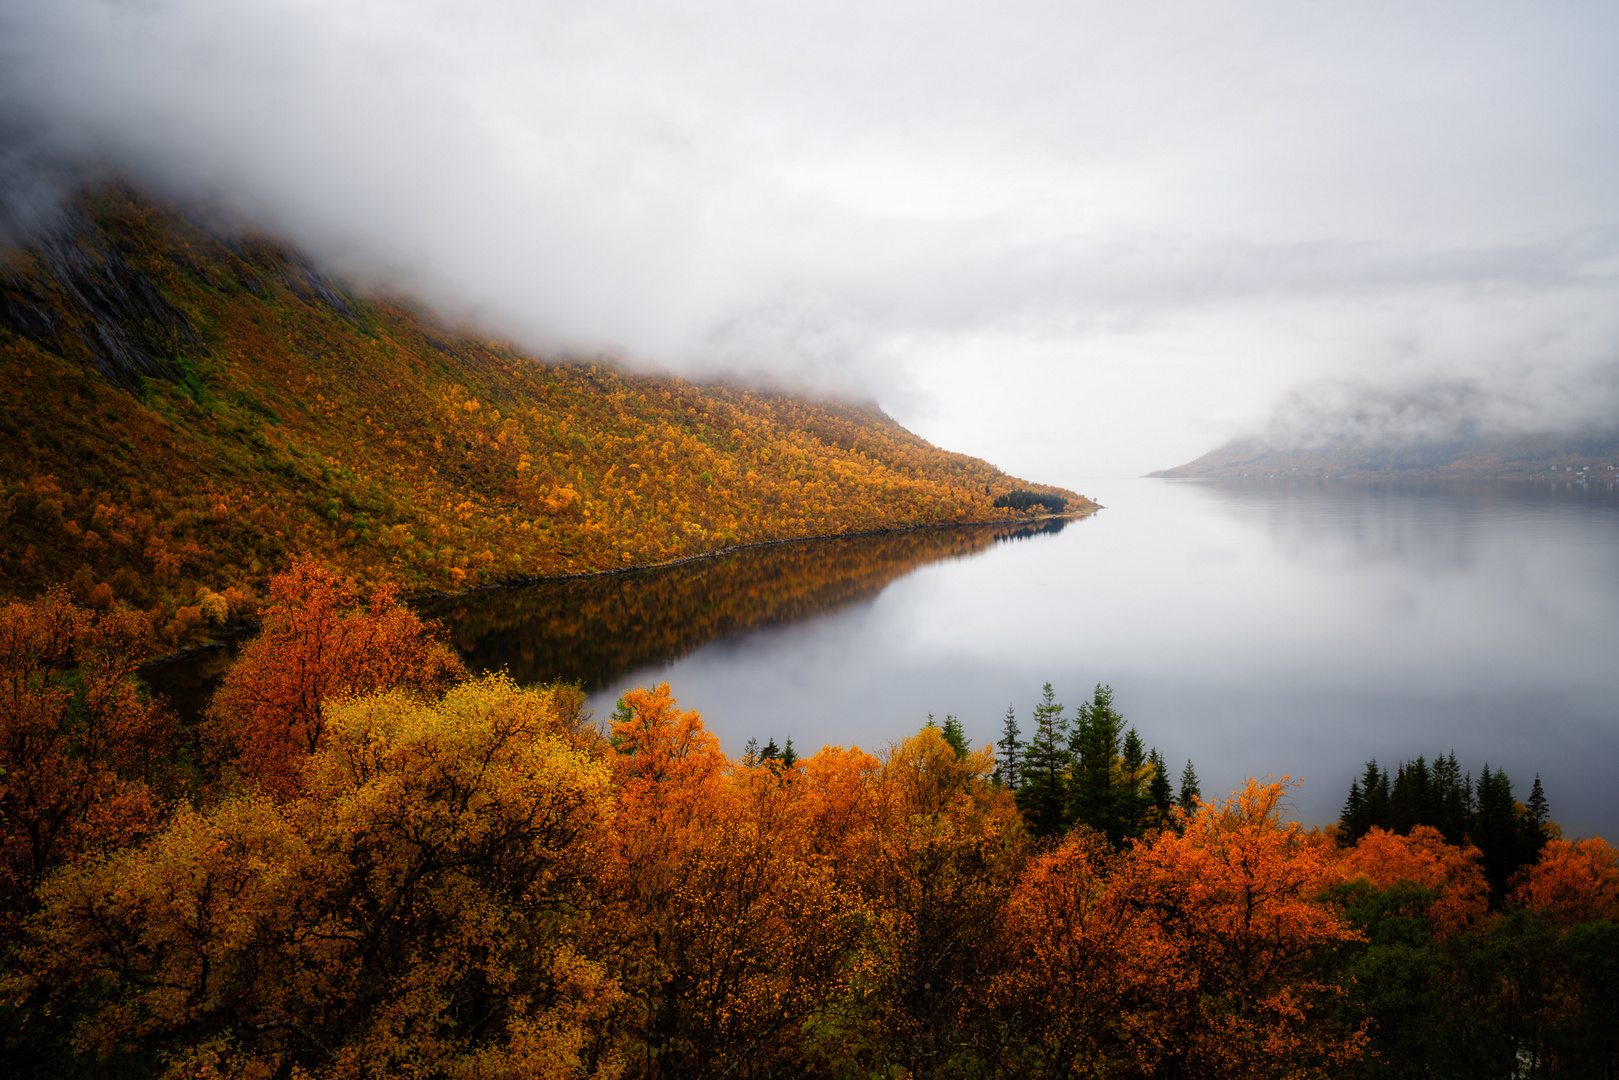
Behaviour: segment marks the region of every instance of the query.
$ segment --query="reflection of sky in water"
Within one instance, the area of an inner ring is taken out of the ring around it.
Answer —
[[[1619,514],[1611,491],[1583,496],[1536,489],[1408,489],[1103,481],[1081,488],[1110,508],[1053,536],[996,545],[983,556],[928,565],[895,582],[873,600],[801,623],[706,646],[670,666],[645,670],[597,695],[598,711],[636,682],[668,679],[684,705],[700,709],[732,753],[749,737],[792,736],[802,750],[832,741],[875,747],[913,731],[929,713],[959,715],[976,741],[993,739],[1009,702],[1026,726],[1041,683],[1049,679],[1064,702],[1078,703],[1096,681],[1111,683],[1122,711],[1176,767],[1192,756],[1209,793],[1229,790],[1249,772],[1305,776],[1297,807],[1307,822],[1330,820],[1365,758],[1393,759],[1456,750],[1465,768],[1506,767],[1522,796],[1540,771],[1557,816],[1573,833],[1619,832],[1619,795],[1607,776],[1619,749]]]

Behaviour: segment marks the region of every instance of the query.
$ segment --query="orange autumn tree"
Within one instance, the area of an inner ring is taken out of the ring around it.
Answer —
[[[1547,843],[1538,862],[1523,870],[1512,892],[1513,900],[1529,909],[1547,913],[1564,929],[1580,924],[1598,921],[1619,922],[1619,849],[1597,837],[1574,841],[1556,839]]]
[[[381,585],[363,605],[352,586],[313,560],[304,559],[270,582],[270,601],[261,611],[262,627],[227,674],[209,708],[208,725],[212,739],[242,775],[280,798],[295,794],[299,785],[299,763],[322,746],[327,704],[340,698],[397,687],[429,695],[443,690],[466,672],[456,655],[431,637],[429,626],[398,602],[396,589]]]
[[[1226,1077],[1292,1076],[1343,1064],[1359,1056],[1366,1037],[1360,1029],[1334,1026],[1326,1009],[1338,996],[1335,987],[1311,974],[1311,960],[1359,935],[1319,898],[1332,878],[1329,841],[1282,819],[1289,779],[1278,782],[1263,784],[1252,779],[1221,806],[1205,803],[1180,831],[1166,830],[1135,848],[1114,885],[1126,902],[1154,913],[1150,969],[1161,976],[1137,1007],[1148,1022],[1137,1025],[1131,1055],[1142,1069]]]
[[[1138,1057],[1132,1047],[1144,1039],[1151,1042],[1153,996],[1174,985],[1180,959],[1149,906],[1127,902],[1128,892],[1115,887],[1126,853],[1117,852],[1102,833],[1084,828],[1071,834],[1054,850],[1031,863],[1006,906],[999,939],[1006,961],[989,988],[997,1009],[1017,1036],[1010,1063],[1016,1072],[1060,1076],[1105,1075],[1112,1065]]]
[[[1336,1025],[1327,1009],[1338,995],[1312,964],[1357,935],[1319,898],[1332,873],[1326,843],[1281,819],[1286,779],[1279,783],[1250,782],[1223,805],[1204,804],[1177,829],[1165,829],[1116,852],[1099,833],[1081,828],[1029,866],[1007,904],[1001,938],[1005,958],[990,990],[1006,1029],[1003,1063],[1014,1074],[1085,1076],[1141,1075],[1275,1077],[1314,1075],[1357,1059],[1365,1037],[1356,1027]]]
[[[716,793],[730,764],[715,736],[705,728],[697,711],[680,710],[667,682],[650,689],[640,687],[625,694],[614,717],[610,738],[617,753],[615,768],[625,805],[645,804],[673,824],[686,822],[699,806]]]
[[[45,871],[86,851],[108,851],[141,835],[159,821],[165,800],[153,787],[164,780],[173,727],[172,715],[140,694],[135,676],[151,626],[147,616],[120,606],[100,615],[77,607],[58,588],[33,603],[12,603],[0,608],[0,892],[7,908],[27,905],[29,892]]]
[[[611,958],[633,1003],[626,1012],[640,1050],[627,1059],[634,1074],[648,1077],[758,1075],[792,1067],[796,1030],[826,997],[852,933],[846,901],[827,866],[812,856],[798,810],[806,786],[797,771],[729,762],[696,712],[679,709],[666,684],[625,693],[612,732],[620,803],[609,833],[611,853],[602,884],[603,906],[592,930],[593,952]]]
[[[1338,860],[1345,880],[1364,879],[1377,888],[1386,889],[1404,882],[1436,890],[1437,897],[1427,910],[1437,937],[1478,927],[1487,915],[1489,894],[1479,849],[1471,845],[1461,847],[1448,844],[1437,829],[1418,825],[1405,837],[1375,826]]]
[[[932,726],[892,746],[876,762],[860,752],[830,748],[803,765],[821,788],[808,804],[823,853],[861,904],[865,930],[848,960],[848,975],[805,1052],[825,1069],[836,1072],[855,1062],[869,1073],[931,1075],[956,1067],[982,1008],[976,984],[995,963],[993,944],[1000,908],[1013,887],[1028,839],[1010,793],[988,782],[995,764],[990,746],[962,755]]]

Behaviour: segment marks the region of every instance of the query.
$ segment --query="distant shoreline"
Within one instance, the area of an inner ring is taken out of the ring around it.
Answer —
[[[1574,485],[1619,482],[1619,470],[1604,468],[1585,472],[1563,471],[1543,473],[1490,473],[1481,471],[1404,469],[1398,470],[1348,470],[1341,472],[1329,472],[1325,470],[1252,470],[1240,473],[1221,470],[1190,472],[1175,468],[1145,474],[1142,478],[1210,481],[1259,480],[1338,481],[1350,483],[1420,483],[1449,482]]]

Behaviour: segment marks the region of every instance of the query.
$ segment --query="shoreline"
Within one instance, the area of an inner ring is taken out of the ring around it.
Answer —
[[[1020,518],[899,526],[747,542],[654,563],[637,563],[612,568],[501,579],[459,590],[435,591],[412,594],[401,598],[403,602],[411,606],[501,589],[518,588],[541,583],[580,580],[671,568],[693,562],[718,558],[750,549],[826,540],[895,534],[933,529],[953,529],[1030,523],[1047,520],[1079,520],[1103,508],[1099,503],[1085,510]]]
[[[964,521],[889,527],[747,542],[654,563],[640,563],[611,568],[565,573],[503,578],[463,589],[420,592],[401,597],[401,602],[413,610],[427,604],[493,591],[515,589],[550,582],[573,581],[667,569],[694,562],[719,558],[751,549],[817,541],[897,534],[933,529],[954,529],[1025,524],[1055,520],[1081,520],[1106,507],[1093,503],[1083,510],[988,521]],[[138,666],[143,669],[169,666],[191,659],[201,654],[225,648],[257,630],[257,620],[232,623],[220,637],[148,659]]]

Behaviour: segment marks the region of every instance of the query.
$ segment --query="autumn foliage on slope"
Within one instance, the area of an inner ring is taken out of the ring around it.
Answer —
[[[4,792],[7,865],[0,1055],[11,1075],[318,1077],[1307,1077],[1458,1076],[1597,1075],[1612,1062],[1619,860],[1605,842],[1552,840],[1492,912],[1478,852],[1422,827],[1405,836],[1374,830],[1349,849],[1283,819],[1285,783],[1257,782],[1116,843],[1089,826],[1034,840],[988,746],[973,752],[933,726],[876,754],[836,746],[799,760],[730,757],[666,686],[632,691],[603,730],[586,721],[577,691],[460,675],[418,621],[387,604],[357,604],[331,573],[305,565],[274,582],[275,605],[198,732],[166,728],[114,658],[124,611],[90,616],[56,597],[0,611]],[[46,819],[67,839],[42,849],[28,846]]]
[[[993,506],[996,495],[1030,486],[977,459],[936,449],[873,409],[626,372],[604,362],[548,362],[437,326],[404,302],[356,300],[273,242],[212,235],[122,189],[108,188],[83,197],[76,230],[0,256],[0,594],[30,596],[51,582],[68,582],[76,599],[104,607],[116,598],[151,613],[170,641],[251,612],[268,579],[304,552],[366,584],[392,579],[408,592],[462,588],[491,580],[652,564],[757,541],[1017,516]],[[1038,488],[1080,510],[1090,505],[1071,491]]]

